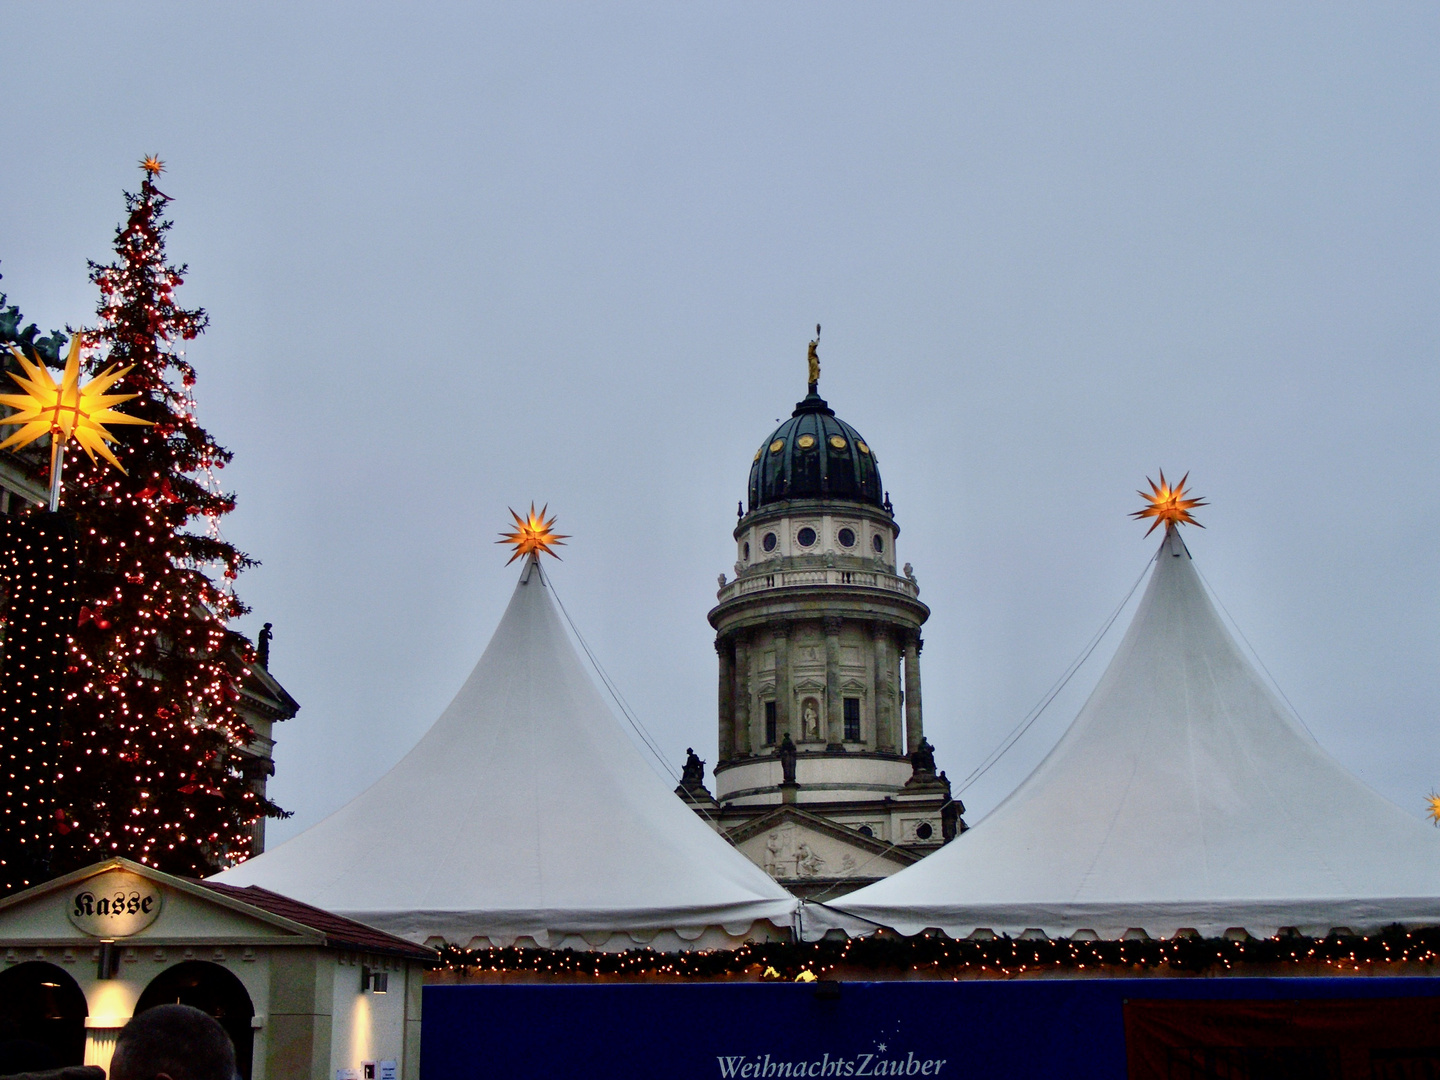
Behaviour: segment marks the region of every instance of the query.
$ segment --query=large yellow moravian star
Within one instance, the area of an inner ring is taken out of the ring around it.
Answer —
[[[1160,470],[1160,484],[1146,478],[1152,489],[1152,493],[1138,492],[1149,504],[1141,510],[1132,512],[1130,516],[1138,519],[1155,518],[1147,532],[1147,536],[1161,524],[1165,524],[1167,533],[1178,524],[1191,524],[1204,528],[1190,515],[1189,510],[1208,504],[1203,498],[1186,498],[1186,484],[1188,480],[1188,473],[1172,488]]]
[[[553,546],[562,546],[569,535],[554,533],[555,515],[546,520],[547,504],[537,515],[532,502],[527,518],[510,510],[516,527],[513,531],[506,533],[495,543],[512,545],[516,549],[506,565],[525,555],[537,556],[542,552],[559,559],[558,554],[553,550]]]
[[[117,441],[105,424],[147,425],[152,423],[114,410],[114,406],[138,396],[134,394],[105,394],[108,389],[132,369],[111,366],[82,386],[79,381],[79,356],[83,338],[79,333],[72,335],[70,348],[60,380],[56,382],[44,365],[32,363],[17,349],[10,349],[25,374],[9,373],[25,393],[0,395],[0,403],[16,409],[15,413],[0,419],[0,426],[20,426],[19,430],[0,443],[0,449],[25,446],[47,434],[53,435],[58,446],[73,438],[94,462],[97,454],[122,471],[126,471],[106,444]]]

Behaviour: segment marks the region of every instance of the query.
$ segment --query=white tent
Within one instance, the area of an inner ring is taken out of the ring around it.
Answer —
[[[438,937],[460,946],[506,945],[530,937],[540,946],[677,948],[734,944],[750,934],[763,938],[791,925],[797,901],[696,816],[649,768],[598,693],[564,631],[539,565],[531,560],[486,651],[451,704],[411,752],[374,785],[333,815],[277,847],[212,879],[234,885],[258,885],[421,943]]]
[[[858,933],[879,924],[909,935],[934,926],[957,938],[986,930],[1014,935],[1037,929],[1052,937],[1090,931],[1110,940],[1135,929],[1166,938],[1185,928],[1213,937],[1235,927],[1266,937],[1287,926],[1318,936],[1343,927],[1362,934],[1392,923],[1440,925],[1440,833],[1372,792],[1327,755],[1264,683],[1220,621],[1177,532],[1167,533],[1146,591],[1120,648],[1076,720],[1036,770],[986,819],[916,865],[831,903],[829,911],[809,904],[803,913],[807,937],[836,924]]]

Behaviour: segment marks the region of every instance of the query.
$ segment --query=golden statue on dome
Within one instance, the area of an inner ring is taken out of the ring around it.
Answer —
[[[821,326],[817,322],[816,331],[816,338],[809,342],[808,351],[808,374],[809,392],[813,394],[817,393],[818,383],[820,375],[820,360],[818,354],[818,346],[821,330]]]

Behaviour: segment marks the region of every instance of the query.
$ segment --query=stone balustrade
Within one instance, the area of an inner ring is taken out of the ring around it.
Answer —
[[[914,599],[918,598],[918,585],[908,579],[884,572],[832,568],[778,569],[771,571],[755,570],[727,583],[717,591],[717,598],[722,603],[738,597],[775,589],[824,586],[857,587],[887,590]]]

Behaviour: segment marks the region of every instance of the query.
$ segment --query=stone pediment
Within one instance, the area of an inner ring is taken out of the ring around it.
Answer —
[[[853,887],[883,878],[917,861],[917,856],[794,806],[783,806],[732,829],[726,834],[739,850],[778,881],[808,892],[823,886]]]
[[[6,946],[81,945],[111,939],[134,945],[192,944],[220,940],[239,945],[322,944],[326,936],[310,927],[231,898],[199,884],[116,857],[44,883],[0,901],[0,939]]]

